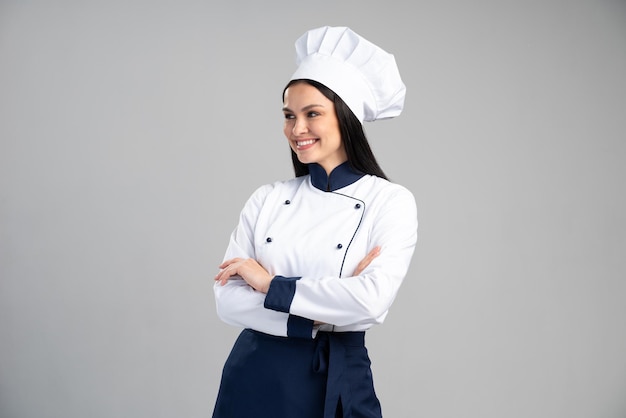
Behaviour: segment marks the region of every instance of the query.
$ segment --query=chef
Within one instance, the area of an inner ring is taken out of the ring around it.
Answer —
[[[415,199],[409,190],[388,180],[374,157],[363,130],[363,122],[398,117],[404,105],[405,89],[393,56],[346,27],[325,27],[309,30],[296,41],[296,70],[283,92],[284,134],[291,148],[295,178],[260,186],[246,202],[230,241],[214,287],[218,316],[227,323],[243,329],[225,363],[213,418],[289,418],[382,417],[381,407],[374,390],[369,358],[365,346],[365,331],[384,320],[407,273],[417,240],[417,217]]]

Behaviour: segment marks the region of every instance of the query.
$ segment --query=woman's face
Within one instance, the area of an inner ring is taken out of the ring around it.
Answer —
[[[283,111],[285,116],[284,133],[292,149],[296,154],[301,163],[318,163],[329,173],[336,167],[347,160],[347,155],[343,146],[337,118],[333,102],[328,99],[316,88],[304,82],[299,82],[288,87],[284,95],[284,104]]]

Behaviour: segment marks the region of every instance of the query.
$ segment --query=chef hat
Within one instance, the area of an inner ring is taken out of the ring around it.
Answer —
[[[394,56],[360,36],[347,27],[332,27],[326,26],[310,30],[296,40],[296,63],[298,67],[290,80],[309,79],[320,82],[338,94],[361,122],[395,117],[399,115],[403,108],[406,88],[401,79]]]

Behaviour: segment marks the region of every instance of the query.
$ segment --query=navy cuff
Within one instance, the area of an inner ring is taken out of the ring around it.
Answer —
[[[290,337],[303,338],[312,339],[312,333],[314,321],[306,318],[295,315],[290,314],[288,319],[287,326],[287,336]]]
[[[270,286],[265,298],[264,305],[265,308],[285,313],[289,313],[290,306],[294,297],[296,289],[296,281],[300,279],[300,277],[291,277],[275,276],[270,283]]]

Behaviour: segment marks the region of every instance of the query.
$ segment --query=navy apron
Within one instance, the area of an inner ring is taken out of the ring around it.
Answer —
[[[220,386],[212,418],[382,418],[380,404],[374,390],[369,358],[364,342],[365,332],[318,332],[315,339],[309,339],[273,336],[246,328],[238,337],[224,367]]]

